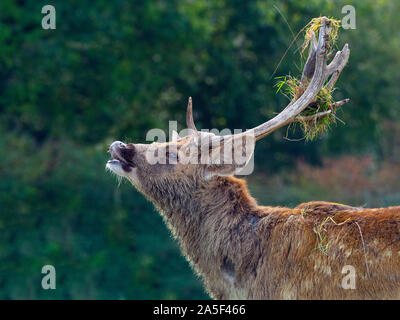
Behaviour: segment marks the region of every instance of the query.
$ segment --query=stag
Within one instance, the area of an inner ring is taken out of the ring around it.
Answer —
[[[300,97],[291,101],[282,112],[263,124],[239,134],[219,136],[197,130],[193,120],[191,98],[188,104],[186,121],[191,134],[165,143],[137,144],[114,141],[109,150],[113,159],[105,166],[111,171],[129,180],[158,209],[193,269],[202,279],[209,295],[215,299],[394,299],[400,298],[400,234],[399,229],[400,207],[369,209],[319,201],[304,203],[294,208],[261,206],[250,196],[244,180],[232,176],[244,168],[252,155],[256,141],[286,125],[301,120],[301,112],[312,103],[323,86],[333,88],[349,57],[350,51],[347,43],[333,58],[329,56],[329,37],[331,30],[331,20],[323,16],[318,36],[313,35],[301,80],[306,88]],[[345,265],[355,270],[354,285],[349,288],[343,285]],[[165,155],[165,163],[149,161],[149,149],[152,154]],[[225,161],[225,151],[232,154],[233,161]],[[329,110],[310,116],[315,119],[326,114]],[[337,107],[347,103],[347,99],[335,103]],[[209,162],[196,161],[205,156]],[[184,161],[179,158],[191,153]],[[244,154],[245,160],[237,161]]]

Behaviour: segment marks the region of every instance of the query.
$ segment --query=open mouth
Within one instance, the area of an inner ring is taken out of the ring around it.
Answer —
[[[120,165],[124,171],[131,171],[131,169],[136,167],[136,166],[132,161],[127,159],[128,158],[132,158],[134,152],[135,151],[125,147],[125,145],[121,143],[118,147],[113,144],[111,145],[109,151],[113,159],[108,161],[107,163],[113,165]]]

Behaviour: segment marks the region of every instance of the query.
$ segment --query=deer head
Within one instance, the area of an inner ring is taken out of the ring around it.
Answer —
[[[149,144],[135,144],[116,141],[111,144],[109,151],[113,159],[107,162],[106,168],[119,175],[126,178],[140,191],[152,199],[162,197],[177,189],[179,194],[187,194],[203,182],[207,182],[215,176],[230,176],[244,168],[253,155],[255,143],[255,137],[249,134],[226,136],[217,136],[211,133],[197,131],[193,124],[191,99],[189,99],[188,110],[188,127],[193,134],[180,138],[175,131],[172,141],[163,143],[156,142]]]

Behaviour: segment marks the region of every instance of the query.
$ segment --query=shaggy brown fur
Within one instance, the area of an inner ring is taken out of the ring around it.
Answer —
[[[127,172],[126,177],[159,209],[173,235],[178,239],[184,255],[204,281],[207,292],[215,299],[398,299],[400,295],[400,232],[399,228],[400,206],[381,209],[367,209],[326,202],[314,202],[304,203],[294,208],[259,206],[250,195],[244,181],[236,178],[215,176],[208,180],[204,179],[203,167],[199,165],[146,165],[139,146],[135,145],[137,150],[132,161],[135,165],[135,179]],[[356,273],[356,289],[343,289],[342,280],[346,275],[341,272],[345,265],[354,266]]]
[[[400,233],[399,229],[400,207],[381,209],[364,209],[323,202],[311,202],[302,204],[293,209],[276,207],[260,207],[249,195],[244,181],[228,177],[219,177],[193,194],[190,203],[182,208],[171,207],[166,210],[165,217],[172,231],[180,241],[183,251],[195,269],[203,278],[208,292],[216,299],[394,299],[400,298]],[[346,265],[354,266],[356,273],[356,289],[343,289],[341,283],[344,276],[341,269]],[[318,232],[325,239],[322,245]]]

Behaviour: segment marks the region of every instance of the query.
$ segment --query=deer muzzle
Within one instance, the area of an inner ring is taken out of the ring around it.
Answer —
[[[136,150],[134,144],[126,144],[120,141],[114,141],[110,146],[109,151],[113,159],[113,160],[108,161],[109,164],[117,165],[119,164],[122,168],[123,170],[127,172],[131,171],[131,168],[135,168],[136,166],[134,160],[136,152]]]

